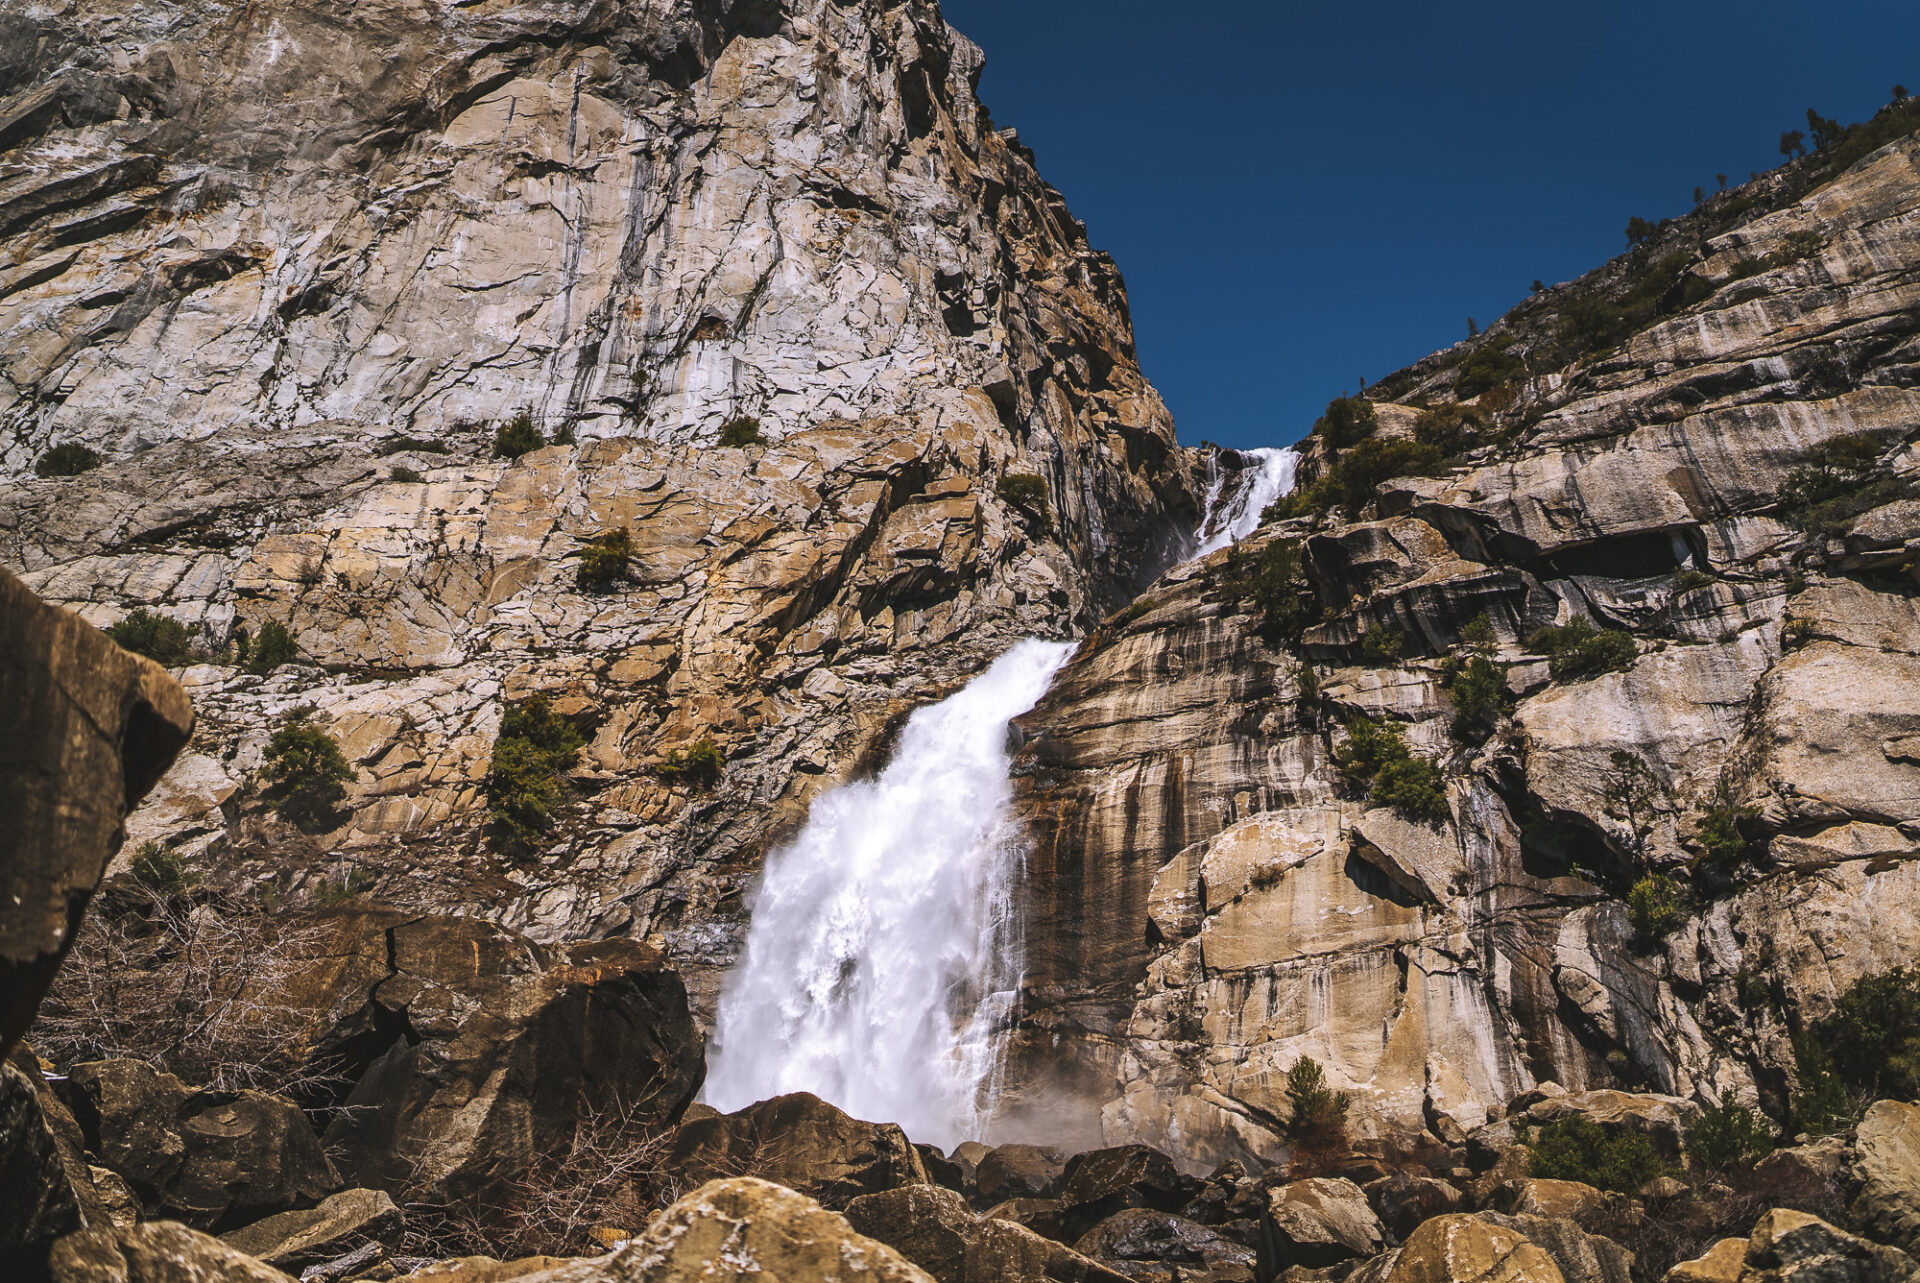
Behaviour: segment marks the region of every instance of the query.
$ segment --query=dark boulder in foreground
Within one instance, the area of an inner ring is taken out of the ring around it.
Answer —
[[[688,1184],[734,1175],[749,1175],[796,1189],[830,1208],[842,1208],[859,1196],[910,1185],[932,1183],[918,1152],[896,1124],[863,1122],[808,1093],[795,1093],[766,1100],[729,1115],[708,1114],[683,1123],[674,1137],[669,1162]]]

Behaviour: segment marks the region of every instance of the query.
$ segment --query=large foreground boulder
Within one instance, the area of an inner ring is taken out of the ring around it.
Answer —
[[[1920,1256],[1920,1106],[1882,1099],[1868,1109],[1857,1129],[1852,1178],[1858,1187],[1849,1209],[1855,1225],[1874,1239],[1901,1247],[1911,1255]]]
[[[254,1091],[196,1090],[138,1060],[113,1060],[83,1063],[70,1071],[68,1094],[87,1145],[149,1205],[203,1228],[222,1228],[319,1200],[339,1188],[341,1183],[302,1110],[288,1099]]]
[[[1258,1241],[1261,1278],[1273,1278],[1292,1267],[1320,1269],[1377,1254],[1386,1245],[1380,1221],[1363,1190],[1348,1179],[1314,1178],[1294,1181],[1270,1190],[1259,1222]]]
[[[1773,1209],[1760,1218],[1749,1238],[1741,1283],[1863,1283],[1911,1283],[1920,1278],[1920,1264],[1904,1252],[1852,1235],[1813,1215],[1788,1209]]]
[[[1019,1143],[1008,1143],[986,1152],[978,1158],[975,1170],[975,1186],[982,1203],[993,1204],[1019,1198],[1042,1199],[1055,1197],[1065,1166],[1066,1158],[1058,1149]]]
[[[629,940],[598,941],[548,949],[502,926],[471,919],[362,911],[342,916],[336,965],[303,1000],[329,1025],[315,1047],[318,1060],[346,1061],[358,1077],[325,1139],[355,1185],[407,1192],[428,1202],[487,1201],[567,1153],[581,1125],[621,1125],[641,1131],[664,1128],[677,1119],[704,1079],[704,1051],[681,980],[656,950]]]
[[[1124,1277],[1079,1253],[1011,1222],[975,1215],[957,1193],[934,1185],[915,1185],[858,1197],[848,1204],[845,1215],[855,1231],[891,1246],[942,1283],[1122,1283]]]
[[[402,1214],[384,1191],[354,1189],[329,1196],[316,1207],[285,1212],[256,1221],[220,1237],[229,1246],[275,1266],[292,1270],[341,1256],[363,1240],[388,1234],[400,1227]]]
[[[0,1000],[0,1057],[23,1035],[82,921],[82,914],[123,837],[123,819],[166,770],[190,736],[194,716],[184,691],[155,664],[126,652],[76,615],[43,604],[6,569],[0,569],[0,817]]]
[[[756,1103],[732,1114],[698,1117],[683,1123],[675,1134],[668,1161],[690,1183],[745,1173],[781,1184],[817,1199],[828,1208],[843,1208],[859,1196],[910,1185],[932,1183],[918,1153],[897,1124],[862,1122],[809,1093],[795,1093]]]
[[[68,1110],[48,1088],[30,1050],[23,1043],[0,1067],[0,1261],[40,1260],[57,1237],[108,1222],[93,1193],[91,1174],[82,1151],[83,1139]]]
[[[1461,1213],[1433,1218],[1420,1225],[1401,1248],[1373,1258],[1349,1275],[1346,1283],[1567,1283],[1549,1253],[1512,1229],[1493,1225],[1474,1215]]]
[[[1074,1247],[1081,1255],[1097,1260],[1136,1280],[1164,1278],[1173,1283],[1201,1274],[1211,1283],[1252,1283],[1256,1269],[1256,1251],[1188,1218],[1146,1208],[1129,1208],[1109,1217],[1080,1238]]]
[[[1126,1208],[1143,1207],[1166,1212],[1178,1212],[1198,1191],[1198,1183],[1180,1173],[1169,1156],[1151,1147],[1135,1144],[1082,1152],[1069,1160],[1062,1175],[1059,1194],[1062,1227],[1069,1241],[1079,1238],[1102,1221]]]
[[[291,1277],[213,1238],[176,1222],[158,1221],[120,1229],[92,1229],[67,1236],[55,1243],[49,1256],[49,1270],[53,1283],[292,1283]]]

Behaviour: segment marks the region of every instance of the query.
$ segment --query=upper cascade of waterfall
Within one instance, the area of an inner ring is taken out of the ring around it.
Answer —
[[[1300,454],[1292,448],[1260,448],[1246,451],[1227,450],[1208,456],[1209,475],[1201,522],[1194,533],[1198,544],[1193,557],[1202,557],[1240,541],[1255,530],[1266,507],[1293,490]],[[1230,454],[1253,462],[1230,470],[1221,468],[1219,454]]]
[[[877,778],[845,785],[816,800],[803,833],[768,858],[742,958],[722,990],[704,1099],[726,1112],[778,1094],[807,1090],[864,1119],[899,1123],[912,1137],[949,1147],[981,1136],[989,1120],[1008,1009],[1020,982],[1019,932],[1011,898],[1023,856],[1020,832],[1012,816],[1007,723],[1036,704],[1074,647],[1031,640],[1019,643],[953,697],[911,715],[891,762]]]

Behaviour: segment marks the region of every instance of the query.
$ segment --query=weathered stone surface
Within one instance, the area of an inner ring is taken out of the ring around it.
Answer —
[[[1047,1199],[1056,1196],[1067,1158],[1058,1149],[1017,1143],[997,1146],[980,1157],[975,1169],[975,1179],[979,1197],[985,1202],[996,1203],[1017,1198]]]
[[[1482,1211],[1480,1218],[1490,1226],[1512,1230],[1548,1253],[1568,1283],[1632,1283],[1634,1254],[1603,1235],[1590,1232],[1574,1219],[1522,1212],[1511,1216]]]
[[[1790,1279],[1811,1283],[1906,1283],[1920,1273],[1920,1266],[1904,1252],[1854,1236],[1811,1214],[1776,1208],[1762,1216],[1750,1236],[1742,1279],[1749,1283],[1782,1283]]]
[[[1351,1181],[1337,1178],[1314,1178],[1287,1183],[1270,1191],[1259,1224],[1259,1259],[1262,1278],[1272,1278],[1294,1266],[1317,1269],[1376,1255],[1385,1245],[1381,1224],[1363,1190]]]
[[[1699,1257],[1681,1262],[1672,1267],[1664,1277],[1664,1283],[1737,1283],[1745,1269],[1748,1240],[1741,1238],[1726,1238],[1718,1241]]]
[[[150,1203],[205,1227],[218,1227],[317,1201],[340,1187],[340,1180],[303,1112],[291,1100],[253,1091],[196,1090],[138,1060],[93,1061],[74,1067],[70,1075],[71,1098],[88,1147]]]
[[[1234,1279],[1253,1280],[1258,1253],[1184,1217],[1145,1208],[1129,1208],[1102,1221],[1076,1241],[1075,1251],[1107,1263],[1135,1278],[1145,1277],[1156,1267],[1166,1270],[1169,1278],[1177,1280],[1193,1272],[1220,1283]]]
[[[1059,1188],[1061,1227],[1070,1239],[1077,1239],[1098,1224],[1122,1209],[1142,1207],[1174,1213],[1192,1197],[1197,1185],[1181,1174],[1167,1155],[1144,1145],[1128,1145],[1075,1154],[1065,1165]]]
[[[1402,1248],[1374,1259],[1348,1277],[1361,1283],[1566,1283],[1557,1266],[1546,1252],[1511,1229],[1492,1225],[1471,1214],[1452,1214],[1431,1219],[1418,1228]]]
[[[1363,1188],[1384,1229],[1397,1241],[1403,1241],[1423,1222],[1433,1217],[1465,1210],[1468,1201],[1460,1189],[1446,1181],[1430,1177],[1418,1177],[1402,1172],[1369,1183]]]
[[[176,1222],[156,1221],[119,1229],[93,1229],[69,1235],[55,1243],[49,1258],[52,1283],[233,1283],[292,1283],[290,1276],[232,1248],[214,1238]]]
[[[313,1208],[284,1212],[257,1221],[220,1236],[227,1245],[279,1268],[295,1270],[342,1254],[362,1236],[378,1237],[399,1228],[402,1219],[398,1208],[384,1191],[355,1189],[328,1196]]]
[[[22,1044],[0,1067],[0,1259],[17,1262],[30,1270],[42,1262],[55,1239],[82,1229],[111,1224],[97,1196],[83,1152],[83,1139],[68,1110],[49,1089],[29,1048]]]
[[[1850,1206],[1852,1222],[1871,1238],[1902,1248],[1911,1255],[1920,1258],[1920,1105],[1881,1099],[1869,1108],[1856,1129],[1851,1179],[1858,1187]]]
[[[0,943],[0,1057],[22,1036],[81,922],[87,903],[122,840],[124,818],[156,782],[188,739],[194,716],[184,691],[154,664],[121,650],[78,617],[44,604],[4,566],[0,566],[0,809],[8,818],[0,834]]]
[[[1586,1228],[1592,1228],[1609,1210],[1609,1200],[1603,1192],[1590,1185],[1576,1181],[1541,1179],[1530,1179],[1521,1183],[1514,1194],[1511,1210],[1515,1215],[1570,1220]]]
[[[682,1124],[674,1136],[668,1161],[689,1180],[708,1180],[723,1172],[744,1172],[797,1189],[831,1208],[844,1208],[853,1198],[899,1187],[931,1183],[916,1151],[896,1124],[859,1121],[809,1093],[795,1093],[767,1100],[728,1115],[703,1118]]]
[[[1122,1277],[1079,1252],[1045,1238],[1014,1222],[974,1214],[957,1193],[932,1185],[911,1185],[854,1198],[844,1210],[848,1222],[858,1233],[888,1245],[942,1283],[1039,1283],[1043,1280],[1062,1280],[1068,1283],[1116,1283]]]

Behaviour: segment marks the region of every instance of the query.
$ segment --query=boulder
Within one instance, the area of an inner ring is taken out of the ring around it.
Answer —
[[[935,1185],[913,1185],[852,1199],[844,1212],[849,1224],[859,1233],[890,1246],[942,1283],[1043,1283],[1044,1279],[1091,1283],[1116,1283],[1122,1277],[1075,1251],[1009,1221],[975,1215],[957,1193]]]
[[[1433,1217],[1466,1209],[1466,1197],[1458,1188],[1446,1181],[1430,1177],[1421,1177],[1402,1172],[1367,1184],[1364,1188],[1369,1202],[1374,1209],[1385,1231],[1397,1241],[1404,1241],[1418,1225]]]
[[[1700,1115],[1700,1107],[1692,1101],[1678,1097],[1603,1089],[1548,1097],[1530,1105],[1525,1114],[1535,1123],[1546,1124],[1576,1113],[1610,1131],[1624,1129],[1646,1134],[1663,1153],[1676,1158],[1682,1151],[1685,1132]]]
[[[0,568],[0,811],[7,819],[0,829],[0,1025],[0,1057],[23,1035],[70,944],[97,885],[122,842],[124,817],[157,781],[189,738],[194,716],[185,692],[159,666],[125,651],[76,615],[44,604],[5,568]]]
[[[1570,1220],[1587,1229],[1597,1225],[1610,1212],[1611,1202],[1603,1191],[1582,1182],[1546,1179],[1527,1179],[1512,1187],[1508,1210],[1516,1215]]]
[[[1288,1183],[1270,1190],[1257,1232],[1261,1278],[1273,1278],[1293,1266],[1319,1270],[1346,1261],[1374,1256],[1386,1246],[1380,1221],[1363,1190],[1352,1182],[1341,1178],[1312,1178]]]
[[[1745,1238],[1726,1238],[1715,1243],[1701,1256],[1675,1264],[1664,1277],[1664,1283],[1737,1283],[1744,1271],[1748,1242]]]
[[[981,1213],[984,1217],[1008,1221],[1022,1226],[1044,1237],[1058,1241],[1065,1239],[1061,1225],[1061,1205],[1057,1199],[1015,1198],[996,1204]]]
[[[109,1222],[94,1196],[92,1176],[83,1156],[81,1133],[63,1104],[48,1090],[32,1051],[22,1044],[0,1067],[0,1260],[42,1262],[54,1241],[67,1234]]]
[[[1848,1215],[1841,1185],[1850,1155],[1848,1144],[1841,1137],[1825,1137],[1807,1144],[1774,1150],[1756,1162],[1748,1186],[1774,1206],[1805,1211],[1828,1220],[1839,1220]]]
[[[1488,1225],[1513,1231],[1547,1252],[1568,1283],[1632,1283],[1633,1254],[1609,1238],[1588,1232],[1575,1220],[1527,1214],[1507,1215],[1483,1211],[1479,1218]]]
[[[1079,1153],[1069,1160],[1061,1176],[1059,1196],[1062,1207],[1062,1228],[1070,1239],[1077,1239],[1106,1218],[1128,1207],[1145,1207],[1175,1213],[1197,1192],[1197,1183],[1181,1174],[1167,1155],[1146,1145],[1128,1145]]]
[[[683,983],[656,950],[624,938],[548,948],[491,922],[443,916],[410,917],[359,909],[338,917],[340,968],[303,999],[327,1025],[314,1053],[364,1065],[325,1138],[350,1181],[367,1188],[408,1189],[427,1202],[490,1201],[552,1154],[565,1152],[585,1119],[615,1117],[643,1131],[670,1126],[698,1090],[704,1074],[703,1041],[692,1020]]]
[[[351,1189],[328,1197],[315,1207],[276,1214],[220,1236],[227,1245],[280,1268],[294,1270],[336,1257],[351,1249],[362,1238],[377,1237],[398,1229],[402,1221],[399,1210],[383,1190]]]
[[[340,1187],[340,1180],[301,1109],[290,1100],[256,1091],[191,1090],[178,1079],[137,1060],[110,1060],[75,1065],[69,1076],[68,1094],[88,1148],[126,1180],[143,1200],[205,1228],[226,1226],[321,1199]]]
[[[1019,1198],[1053,1198],[1059,1194],[1059,1183],[1065,1167],[1065,1157],[1057,1149],[1017,1143],[1000,1146],[982,1154],[976,1159],[975,1174],[976,1188],[981,1201],[993,1203]]]
[[[679,1126],[670,1149],[668,1162],[690,1182],[714,1179],[723,1173],[746,1173],[796,1189],[830,1208],[843,1208],[856,1197],[902,1186],[931,1183],[920,1156],[897,1125],[863,1122],[808,1093],[795,1093],[760,1102],[732,1114],[699,1119]]]
[[[1857,1189],[1849,1207],[1854,1225],[1874,1239],[1902,1248],[1911,1255],[1920,1256],[1920,1106],[1883,1099],[1870,1106],[1857,1128],[1851,1178]]]
[[[1920,1266],[1905,1252],[1858,1237],[1806,1212],[1775,1208],[1761,1217],[1749,1238],[1742,1283],[1894,1283],[1910,1283],[1920,1272]]]
[[[1552,1256],[1514,1230],[1490,1224],[1475,1215],[1458,1213],[1432,1218],[1417,1228],[1401,1249],[1375,1258],[1348,1276],[1348,1283],[1566,1283]]]
[[[1139,1277],[1138,1265],[1179,1266],[1175,1279],[1187,1277],[1189,1267],[1206,1272],[1207,1277],[1224,1283],[1233,1277],[1252,1283],[1257,1252],[1229,1239],[1214,1230],[1182,1217],[1146,1208],[1128,1208],[1104,1220],[1077,1241],[1074,1249],[1082,1255],[1102,1261],[1133,1277]]]
[[[916,1142],[914,1146],[931,1180],[935,1183],[964,1195],[969,1192],[970,1167],[947,1157],[937,1146]]]
[[[291,1277],[209,1236],[177,1222],[155,1221],[120,1229],[99,1228],[68,1235],[55,1243],[48,1259],[51,1283],[292,1283]]]

